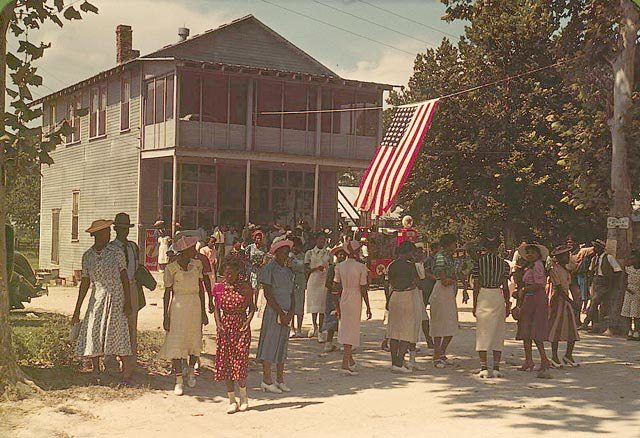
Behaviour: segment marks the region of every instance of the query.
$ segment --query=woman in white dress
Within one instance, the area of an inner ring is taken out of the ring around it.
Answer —
[[[158,267],[160,271],[164,271],[165,267],[169,263],[169,259],[167,253],[171,245],[172,240],[170,236],[166,235],[166,231],[163,227],[165,222],[161,221],[155,223],[159,226],[158,233]]]
[[[84,320],[81,326],[75,353],[80,357],[91,358],[94,376],[98,377],[100,373],[100,357],[109,356],[119,356],[123,364],[123,383],[129,384],[133,373],[134,363],[130,341],[127,317],[131,312],[129,282],[125,257],[123,252],[109,244],[111,220],[95,220],[87,231],[95,240],[94,245],[85,252],[82,258],[82,278],[75,310],[72,319],[72,325],[79,324],[81,307],[90,286],[92,290]]]
[[[367,320],[371,320],[372,314],[368,294],[368,272],[366,266],[357,260],[361,243],[352,242],[344,249],[348,254],[348,258],[335,266],[334,288],[342,287],[339,300],[335,300],[337,313],[340,321],[338,328],[338,340],[344,347],[343,361],[341,371],[342,375],[353,376],[359,375],[354,369],[355,363],[352,354],[352,347],[360,347],[360,328],[362,308],[362,301],[364,300],[366,307]]]
[[[632,251],[632,262],[625,268],[627,275],[627,286],[622,307],[621,316],[629,318],[631,323],[628,335],[628,340],[640,341],[640,254],[636,251]]]
[[[327,270],[331,260],[331,256],[330,252],[326,247],[326,236],[322,231],[316,235],[314,248],[308,251],[305,255],[305,264],[307,272],[307,295],[306,300],[307,312],[312,314],[313,329],[309,333],[309,337],[313,337],[317,334],[319,342],[324,342],[324,337],[317,327],[322,327],[324,319],[324,314],[326,303],[326,293],[327,295],[326,282]]]
[[[177,259],[166,267],[164,274],[165,293],[164,298],[164,317],[163,326],[166,332],[164,344],[159,353],[162,358],[171,360],[176,378],[174,393],[181,396],[184,390],[182,365],[184,360],[188,360],[187,385],[192,388],[196,385],[194,370],[202,348],[202,326],[209,324],[205,309],[205,302],[204,291],[200,284],[203,278],[203,266],[201,261],[196,259],[195,245],[199,240],[195,237],[182,236],[173,247],[179,252]]]

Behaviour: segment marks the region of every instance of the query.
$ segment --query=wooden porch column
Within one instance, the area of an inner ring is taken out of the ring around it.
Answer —
[[[319,187],[319,176],[320,174],[319,169],[319,164],[315,164],[314,192],[313,217],[314,227],[317,231],[318,228],[318,221]]]
[[[173,239],[175,237],[176,229],[176,224],[178,216],[178,212],[177,211],[178,207],[177,203],[178,197],[178,182],[177,178],[178,170],[178,161],[177,156],[174,149],[173,162],[172,187],[172,206],[171,229],[171,235]]]
[[[245,199],[245,225],[249,223],[250,219],[250,202],[251,180],[251,161],[247,159],[246,170],[246,176]]]

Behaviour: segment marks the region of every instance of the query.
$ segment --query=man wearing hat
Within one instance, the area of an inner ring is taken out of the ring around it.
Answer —
[[[128,321],[131,347],[134,357],[136,357],[137,345],[137,332],[138,312],[145,305],[144,300],[144,295],[142,290],[142,286],[137,284],[135,277],[136,272],[140,264],[139,259],[139,250],[138,246],[135,242],[128,240],[128,236],[133,225],[130,220],[130,216],[126,213],[122,212],[116,215],[113,224],[113,228],[116,233],[116,238],[109,243],[111,245],[124,253],[126,262],[126,268],[130,286],[130,299],[131,311],[128,317]]]
[[[619,263],[614,256],[606,252],[606,243],[599,238],[592,242],[595,255],[592,260],[590,270],[593,276],[593,280],[592,285],[593,295],[587,318],[580,327],[581,330],[586,330],[591,322],[598,323],[598,312],[600,304],[608,297],[610,292],[620,285],[623,270]]]

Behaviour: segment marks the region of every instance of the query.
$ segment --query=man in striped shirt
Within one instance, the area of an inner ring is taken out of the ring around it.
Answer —
[[[508,279],[510,275],[510,269],[508,263],[497,254],[500,243],[499,238],[485,238],[483,245],[487,252],[479,257],[475,263],[472,275],[474,281],[473,296],[473,313],[477,320],[476,335],[476,351],[478,351],[481,364],[481,370],[479,376],[483,378],[502,377],[499,368],[505,333],[505,319],[509,315],[511,305],[508,284]],[[487,353],[490,349],[493,353],[493,370],[489,371],[487,365]]]

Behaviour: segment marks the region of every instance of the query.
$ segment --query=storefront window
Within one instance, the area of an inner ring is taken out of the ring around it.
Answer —
[[[179,166],[178,179],[178,212],[177,219],[183,229],[195,229],[201,227],[209,231],[215,220],[216,194],[216,171],[215,166],[184,163]],[[162,193],[164,221],[171,223],[172,200],[173,192],[172,163],[163,163],[163,176]]]

